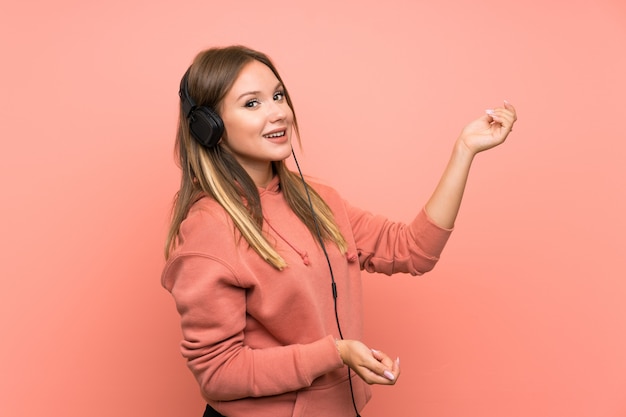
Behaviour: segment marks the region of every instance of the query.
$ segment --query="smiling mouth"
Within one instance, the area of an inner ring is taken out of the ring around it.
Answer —
[[[281,132],[270,133],[272,134],[263,135],[263,137],[268,138],[276,138],[281,137],[285,135],[285,131],[279,131]]]

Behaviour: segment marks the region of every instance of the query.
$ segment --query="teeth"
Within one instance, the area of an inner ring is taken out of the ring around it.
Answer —
[[[269,138],[281,137],[284,136],[285,132],[283,131],[281,132],[279,132],[267,135],[264,135],[264,137]]]

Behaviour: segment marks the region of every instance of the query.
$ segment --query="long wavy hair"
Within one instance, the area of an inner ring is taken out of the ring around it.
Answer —
[[[175,147],[175,155],[182,172],[180,187],[174,199],[170,226],[166,241],[165,254],[167,259],[177,243],[177,238],[181,224],[188,214],[190,208],[201,196],[206,195],[216,200],[230,216],[241,235],[264,260],[281,271],[287,264],[262,232],[263,218],[260,197],[257,187],[251,178],[230,152],[220,145],[210,148],[200,145],[191,135],[186,117],[181,106]],[[222,101],[231,88],[243,67],[253,60],[259,61],[271,69],[278,80],[284,85],[276,68],[266,54],[241,46],[232,46],[223,48],[212,48],[199,53],[191,65],[187,81],[189,94],[197,104],[212,108],[219,114]],[[299,175],[289,170],[284,161],[274,161],[273,171],[279,178],[281,189],[289,206],[307,227],[313,235],[317,236],[316,218],[323,241],[335,243],[341,252],[346,253],[347,244],[335,221],[331,210],[321,197],[309,186],[308,190],[315,214],[311,210],[305,188]],[[285,99],[293,112],[293,128],[300,142],[298,126],[292,101],[285,86]]]

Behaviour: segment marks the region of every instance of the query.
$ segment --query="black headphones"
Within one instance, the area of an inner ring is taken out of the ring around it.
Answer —
[[[220,140],[224,132],[224,125],[222,120],[216,112],[208,107],[204,106],[198,106],[190,96],[188,90],[188,78],[190,70],[189,68],[181,80],[179,92],[182,108],[189,124],[189,128],[192,135],[199,143],[205,147],[210,148],[215,147]]]

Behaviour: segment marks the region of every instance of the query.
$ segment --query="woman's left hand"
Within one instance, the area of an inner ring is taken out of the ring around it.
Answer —
[[[347,365],[368,384],[374,384],[391,385],[395,384],[400,374],[400,367],[399,358],[394,361],[384,353],[375,349],[371,349],[361,342],[356,340],[346,340],[342,339],[336,341],[339,352],[343,362]]]
[[[468,149],[472,154],[476,154],[494,147],[503,143],[510,132],[517,118],[515,108],[505,100],[503,107],[499,107],[487,110],[484,116],[468,124],[463,130],[459,137],[458,142]]]

